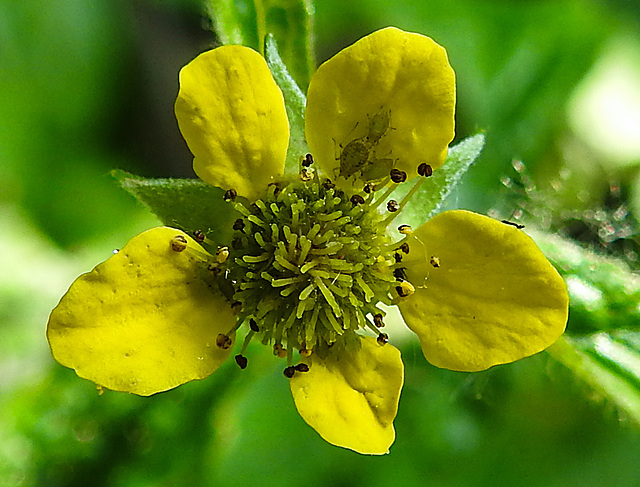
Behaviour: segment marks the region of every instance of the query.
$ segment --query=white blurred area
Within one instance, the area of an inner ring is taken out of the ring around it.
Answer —
[[[578,86],[568,105],[568,117],[571,128],[591,150],[597,152],[603,164],[610,170],[640,163],[640,41],[637,37],[623,36],[618,37],[606,44],[600,58],[589,73]]]

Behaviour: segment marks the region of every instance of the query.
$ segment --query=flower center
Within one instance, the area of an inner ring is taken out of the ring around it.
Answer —
[[[385,312],[377,307],[379,303],[392,304],[395,279],[392,270],[395,263],[393,246],[385,233],[385,223],[373,203],[373,195],[365,192],[349,194],[337,189],[329,180],[322,181],[316,177],[310,180],[270,186],[266,197],[248,206],[235,202],[236,209],[244,216],[234,224],[233,259],[229,264],[229,277],[235,288],[234,299],[243,304],[238,316],[238,323],[250,322],[252,333],[257,333],[264,344],[272,344],[276,353],[285,357],[284,349],[297,349],[303,354],[326,349],[345,333],[363,328],[378,329]]]

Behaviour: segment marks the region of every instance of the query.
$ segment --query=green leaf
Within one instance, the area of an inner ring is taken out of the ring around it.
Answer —
[[[229,245],[233,232],[232,226],[235,220],[241,216],[230,203],[224,201],[223,195],[226,191],[195,179],[147,179],[119,170],[115,170],[110,173],[116,178],[122,187],[149,208],[165,225],[181,229],[188,233],[198,230],[202,230],[214,245]]]
[[[627,264],[615,258],[598,255],[572,242],[557,236],[534,232],[529,232],[543,252],[565,279],[570,296],[570,318],[567,331],[576,334],[591,333],[595,331],[621,329],[640,330],[640,277],[630,269]]]
[[[477,134],[466,139],[449,149],[449,154],[443,166],[433,172],[432,176],[422,180],[421,185],[408,202],[403,206],[400,218],[402,222],[417,228],[434,216],[438,212],[444,201],[471,165],[479,157],[485,142],[485,135]],[[399,201],[411,190],[411,184],[401,184],[393,194],[395,199]]]
[[[551,356],[571,370],[577,378],[588,386],[596,393],[596,397],[605,398],[612,402],[622,414],[640,427],[640,333],[634,332],[616,332],[615,334],[599,333],[584,337],[578,338],[563,337],[551,347],[547,351]]]
[[[267,62],[276,82],[282,91],[285,101],[290,128],[290,140],[286,158],[285,173],[297,173],[300,169],[300,158],[309,152],[305,139],[305,132],[304,119],[306,103],[306,98],[304,94],[300,89],[294,79],[290,75],[285,64],[279,54],[275,38],[271,34],[267,36],[265,47],[265,55]]]
[[[266,34],[273,34],[278,43],[282,57],[292,76],[300,86],[304,87],[308,86],[309,80],[316,67],[314,52],[314,42],[312,30],[314,9],[311,0],[256,0],[256,5],[261,4],[264,11],[265,34],[260,38],[266,38]]]
[[[314,9],[310,0],[256,0],[252,1],[234,0],[207,0],[207,8],[212,21],[214,31],[222,44],[236,44],[251,47],[263,54],[267,35],[272,34],[279,44],[284,62],[289,67],[289,71],[299,86],[306,87],[315,68],[315,62],[312,29]]]
[[[221,44],[228,45],[242,45],[253,48],[261,53],[262,43],[258,35],[256,9],[253,1],[249,0],[207,0],[206,5],[207,12],[212,20],[213,30]]]

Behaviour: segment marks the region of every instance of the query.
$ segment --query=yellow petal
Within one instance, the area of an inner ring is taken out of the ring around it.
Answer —
[[[260,55],[251,49],[240,46],[223,46],[200,55],[180,71],[180,90],[174,107],[180,129],[194,157],[194,170],[201,179],[223,189],[234,189],[240,194],[247,197],[256,197],[274,177],[283,172],[289,137],[289,128],[282,94],[273,79],[266,63]]]
[[[312,77],[308,92],[306,115],[306,139],[315,159],[327,174],[334,174],[340,171],[340,154],[348,146],[356,160],[364,152],[369,158],[369,165],[374,158],[385,168],[392,159],[398,168],[405,171],[411,177],[417,176],[417,166],[424,161],[435,169],[444,163],[448,145],[454,137],[455,77],[444,49],[431,39],[420,34],[408,33],[395,28],[385,28],[361,39],[323,64]],[[356,147],[358,139],[365,141],[365,146]],[[371,148],[366,149],[367,137]]]
[[[466,211],[449,211],[438,215],[423,225],[408,240],[410,253],[403,259],[409,281],[416,287],[416,293],[401,302],[399,306],[406,323],[419,336],[424,354],[429,362],[439,367],[462,371],[484,370],[494,365],[511,362],[536,353],[551,345],[564,331],[568,312],[568,298],[564,281],[538,248],[530,237],[514,227],[484,216]]]
[[[50,315],[47,334],[54,358],[63,365],[75,369],[77,374],[109,389],[147,395],[170,389],[191,380],[204,378],[213,373],[230,353],[215,346],[217,335],[228,331],[233,325],[235,318],[228,303],[201,278],[206,271],[199,254],[209,256],[195,241],[181,231],[166,227],[157,227],[134,237],[115,255],[75,281]],[[171,242],[176,235],[185,236],[188,249],[179,253],[171,249]]]
[[[333,351],[324,360],[313,354],[309,359],[310,371],[305,373],[296,373],[290,381],[290,385],[295,404],[302,418],[329,443],[365,454],[386,454],[395,438],[393,423],[397,410],[399,397],[403,382],[403,365],[399,350],[388,344],[383,346],[378,345],[374,337],[362,337],[359,341],[360,347],[341,354]]]

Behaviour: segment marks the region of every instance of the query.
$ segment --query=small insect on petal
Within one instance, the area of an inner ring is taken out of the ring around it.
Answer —
[[[229,255],[229,251],[228,247],[224,246],[225,247],[220,247],[216,252],[216,258],[217,262],[221,264],[225,262],[228,259]]]
[[[413,233],[413,230],[411,226],[409,225],[403,224],[398,227],[398,231],[402,234],[407,235],[409,235]],[[407,253],[409,252],[404,252]]]
[[[431,176],[433,174],[433,170],[431,166],[429,164],[425,163],[421,163],[418,167],[417,171],[420,176],[427,177]]]
[[[396,291],[400,297],[404,298],[410,296],[415,293],[415,289],[413,285],[407,281],[403,281],[399,283],[400,284],[396,287]]]
[[[407,176],[406,172],[393,168],[390,172],[390,176],[391,180],[395,183],[401,183],[406,181],[407,180]]]
[[[171,249],[176,252],[180,252],[184,251],[187,247],[187,242],[186,238],[182,235],[177,235],[171,239],[170,246],[171,244]]]
[[[226,201],[230,201],[234,200],[237,196],[237,191],[233,189],[230,189],[226,191],[223,197],[224,200]]]
[[[506,220],[502,220],[501,222],[505,224],[513,226],[518,229],[522,229],[525,228],[525,225],[520,224]]]

